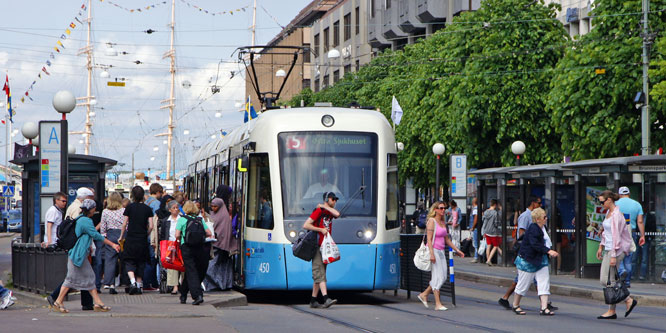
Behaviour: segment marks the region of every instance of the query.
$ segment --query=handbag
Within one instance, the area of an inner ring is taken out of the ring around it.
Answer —
[[[606,304],[616,304],[621,302],[627,298],[631,294],[625,285],[623,280],[621,280],[617,272],[617,267],[615,270],[615,274],[616,280],[614,284],[611,284],[610,277],[610,267],[609,269],[606,288],[604,286],[604,296]]]
[[[185,269],[181,251],[179,244],[177,241],[162,240],[164,241],[160,241],[160,261],[162,265],[165,269],[171,269],[183,272],[185,271]]]
[[[300,235],[293,245],[292,248],[292,252],[294,256],[303,260],[307,261],[311,261],[314,257],[318,248],[318,237],[317,232],[310,230]]]
[[[420,246],[415,253],[413,260],[414,264],[419,270],[426,271],[431,271],[432,267],[432,263],[430,260],[430,251],[428,247],[425,242],[427,231],[424,235]],[[436,233],[437,223],[435,221],[435,231],[433,234],[433,240]]]

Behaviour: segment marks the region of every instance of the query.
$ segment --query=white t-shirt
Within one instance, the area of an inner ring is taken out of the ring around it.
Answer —
[[[603,222],[603,244],[605,249],[608,250],[613,248],[612,232],[611,231],[612,223],[610,218],[606,218]]]
[[[545,246],[549,248],[549,250],[552,246],[552,242],[548,233],[545,228],[545,226],[543,227],[541,227],[541,229],[544,235]]]
[[[175,235],[176,231],[176,227],[178,218],[177,216],[174,220],[170,215],[168,218],[168,219],[170,222],[169,227],[170,225],[169,232],[169,241],[175,241],[176,239]]]
[[[62,212],[55,206],[51,206],[47,211],[45,215],[45,222],[53,224],[51,229],[52,243],[48,245],[54,244],[57,240],[57,230],[58,226],[62,223]],[[48,237],[47,240],[48,242]]]

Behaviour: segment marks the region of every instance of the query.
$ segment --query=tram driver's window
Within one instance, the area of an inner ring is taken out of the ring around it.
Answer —
[[[254,154],[250,156],[250,166],[248,184],[249,193],[248,194],[248,206],[247,227],[265,229],[273,229],[274,224],[273,219],[273,206],[270,182],[270,170],[267,154]]]

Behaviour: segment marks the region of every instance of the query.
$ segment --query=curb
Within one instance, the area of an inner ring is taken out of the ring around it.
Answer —
[[[247,306],[248,304],[246,295],[239,292],[234,291],[230,297],[226,297],[225,299],[217,300],[208,303],[216,308],[232,307],[241,306]]]
[[[603,291],[601,288],[595,289],[588,289],[581,287],[577,287],[553,284],[551,282],[550,291],[553,295],[567,296],[579,298],[593,299],[604,303],[604,298]],[[473,282],[496,285],[504,287],[508,287],[512,284],[513,280],[512,278],[508,278],[495,276],[491,276],[475,273],[459,271],[456,271],[456,278]],[[666,297],[635,294],[631,294],[631,297],[637,300],[640,305],[662,307],[666,307]],[[530,290],[536,290],[535,286],[531,286]]]
[[[9,233],[0,233],[0,238],[5,238],[12,237],[19,234],[11,232]]]
[[[14,295],[17,299],[16,303],[32,307],[48,306],[48,301],[47,303],[46,297],[39,294],[23,290],[15,289],[10,289]]]

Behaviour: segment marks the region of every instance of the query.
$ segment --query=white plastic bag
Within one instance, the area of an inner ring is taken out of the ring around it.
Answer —
[[[485,237],[481,239],[477,253],[478,255],[483,256],[485,255],[485,253],[487,245],[485,238]]]
[[[340,260],[340,255],[339,250],[337,246],[330,235],[330,233],[327,233],[321,245],[320,249],[322,257],[323,264],[329,264],[336,261]]]

